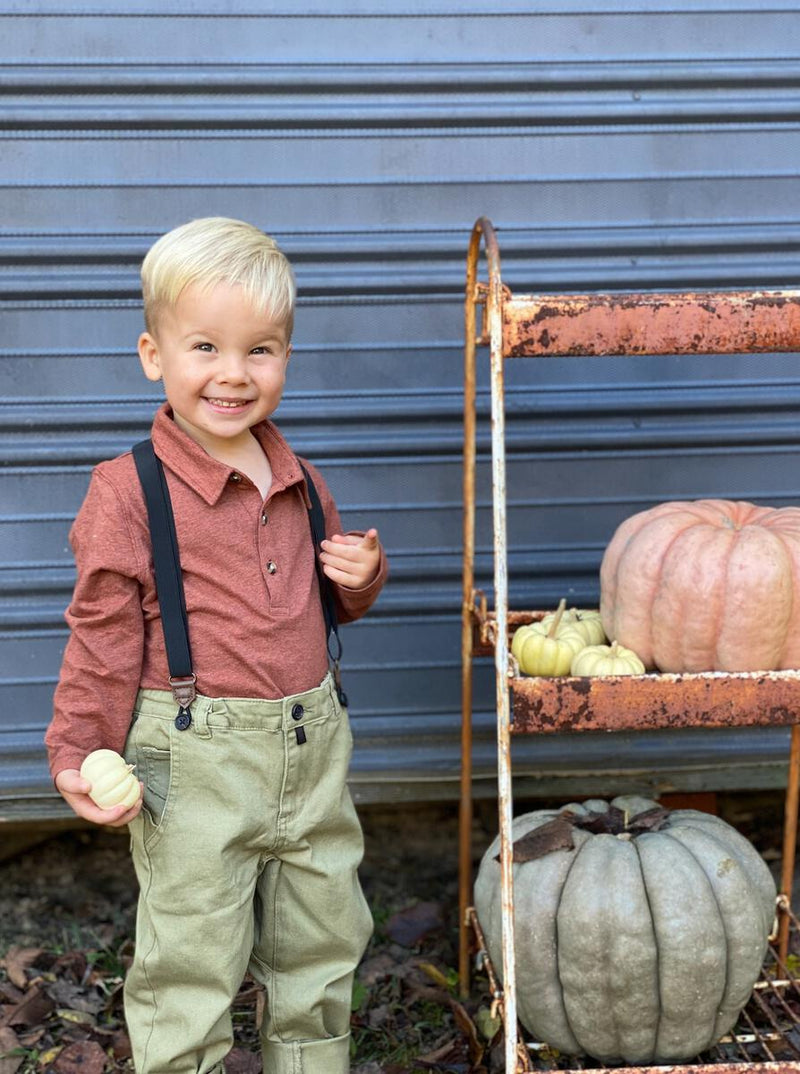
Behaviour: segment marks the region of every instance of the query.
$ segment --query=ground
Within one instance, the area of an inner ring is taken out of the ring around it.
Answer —
[[[30,1074],[53,1070],[58,1074],[93,1074],[132,1070],[121,1010],[121,980],[131,955],[137,889],[123,834],[78,828],[60,834],[0,864],[0,1074]],[[458,825],[456,804],[370,807],[360,811],[367,841],[361,879],[375,919],[375,934],[361,966],[353,995],[353,1074],[417,1074],[431,1070],[446,1074],[475,1074],[502,1069],[497,1041],[489,1047],[493,1031],[486,978],[476,975],[469,1000],[460,1003],[456,983],[458,940]],[[778,866],[783,802],[779,794],[719,796],[717,811],[751,838],[775,870]],[[256,1019],[262,997],[252,983],[245,982],[234,1010],[236,1046],[228,1061],[228,1074],[258,1074]],[[474,857],[478,859],[497,829],[493,803],[477,806],[473,834]],[[523,809],[543,803],[518,804]]]

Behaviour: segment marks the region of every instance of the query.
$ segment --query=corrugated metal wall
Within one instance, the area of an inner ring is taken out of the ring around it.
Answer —
[[[144,434],[157,399],[139,373],[133,347],[141,326],[137,265],[156,235],[192,216],[221,213],[250,219],[276,235],[296,265],[301,292],[290,385],[278,416],[293,445],[324,467],[350,526],[376,522],[392,556],[392,581],[370,618],[346,630],[347,680],[357,741],[352,778],[359,799],[454,795],[458,771],[461,490],[461,302],[466,244],[474,218],[487,213],[498,227],[506,281],[521,290],[797,285],[800,226],[800,35],[798,3],[733,0],[553,0],[546,2],[307,0],[302,9],[254,0],[75,0],[70,4],[0,0],[0,395],[2,399],[0,567],[0,817],[54,812],[41,742],[65,636],[62,617],[73,579],[66,534],[95,462],[125,449]],[[510,366],[509,473],[513,598],[518,607],[597,599],[597,570],[603,547],[621,518],[660,499],[714,495],[786,503],[800,500],[797,435],[800,395],[797,355],[711,359],[559,360]],[[514,752],[527,789],[543,793],[640,785],[652,769],[661,786],[767,786],[782,779],[784,732],[750,732],[525,741]],[[494,719],[490,668],[478,671],[475,754],[479,789],[492,793]],[[479,565],[483,582],[490,573],[486,431],[481,439]]]

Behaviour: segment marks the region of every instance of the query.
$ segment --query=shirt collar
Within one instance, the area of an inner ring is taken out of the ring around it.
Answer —
[[[165,465],[197,492],[210,506],[218,501],[236,469],[213,458],[174,421],[172,408],[165,402],[156,413],[151,432],[155,452]],[[267,419],[251,429],[268,457],[273,475],[272,492],[280,491],[294,484],[301,483],[306,507],[310,506],[303,473],[297,458],[275,425]]]

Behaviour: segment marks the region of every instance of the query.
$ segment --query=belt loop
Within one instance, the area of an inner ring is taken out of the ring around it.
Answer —
[[[325,693],[329,700],[333,700],[335,695],[335,688],[332,673],[329,669],[324,678],[320,684],[320,687],[325,689]]]
[[[209,700],[203,700],[200,702],[195,702],[193,714],[194,718],[193,723],[195,733],[198,737],[205,738],[212,738],[212,729],[208,721],[209,716],[213,710],[213,701]]]

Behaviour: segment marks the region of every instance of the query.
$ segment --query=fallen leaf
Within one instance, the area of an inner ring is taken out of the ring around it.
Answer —
[[[598,834],[620,834],[626,831],[636,834],[646,831],[659,830],[667,821],[670,811],[660,806],[656,806],[644,812],[630,816],[623,810],[613,805],[603,813],[590,812],[584,815],[576,816],[566,811],[566,815],[572,816],[576,827]]]
[[[369,995],[369,990],[360,980],[355,980],[353,983],[351,998],[351,1012],[356,1013],[360,1011],[365,1001]]]
[[[655,831],[659,830],[666,824],[670,811],[660,807],[655,807],[636,815],[632,818],[628,826],[629,830],[637,834],[646,831]]]
[[[422,901],[394,914],[388,921],[386,925],[386,932],[393,941],[406,947],[411,947],[429,932],[442,924],[442,910],[439,903]]]
[[[489,1008],[485,1007],[481,1007],[475,1014],[474,1021],[477,1028],[482,1035],[487,1041],[491,1042],[502,1027],[502,1019],[497,1016],[492,1014]]]
[[[118,1030],[114,1032],[112,1039],[112,1052],[116,1060],[123,1060],[132,1057],[132,1050],[130,1040],[127,1033],[123,1030]]]
[[[77,983],[82,983],[87,970],[87,959],[85,953],[81,951],[68,951],[58,957],[50,968],[51,972],[60,978],[68,977]]]
[[[439,969],[429,962],[421,961],[416,963],[422,971],[432,980],[437,984],[446,989],[450,988],[450,983],[445,975]]]
[[[20,1043],[14,1031],[6,1026],[0,1029],[0,1074],[14,1074],[25,1058],[24,1054],[9,1054],[20,1048]]]
[[[39,1055],[37,1063],[41,1067],[47,1067],[52,1064],[63,1049],[63,1045],[57,1045],[43,1052]]]
[[[386,1004],[381,1004],[377,1006],[371,1007],[367,1013],[367,1022],[371,1029],[377,1029],[384,1025],[389,1019],[391,1015],[390,1007]]]
[[[538,859],[558,850],[574,850],[573,829],[574,815],[565,810],[552,819],[522,836],[513,843],[512,858],[515,863],[522,863]],[[494,859],[500,861],[499,853]]]
[[[365,985],[370,986],[381,980],[388,979],[394,975],[397,964],[395,959],[389,954],[384,952],[365,960],[358,969],[358,979]]]
[[[260,1055],[239,1047],[234,1047],[224,1059],[223,1063],[226,1074],[258,1074],[262,1069],[262,1061]]]
[[[28,979],[25,971],[31,966],[42,953],[42,948],[13,946],[8,949],[3,961],[9,980],[17,987],[24,990],[28,987]]]
[[[33,985],[24,995],[22,1000],[11,1008],[0,1020],[0,1026],[33,1026],[42,1022],[53,1009],[55,1005],[52,999],[46,994],[39,985]]]
[[[58,1017],[64,1021],[71,1023],[92,1026],[95,1024],[95,1018],[91,1013],[84,1011],[60,1008],[57,1008],[55,1012]]]
[[[475,1025],[464,1007],[451,997],[450,1004],[457,1025],[467,1039],[469,1057],[472,1064],[477,1065],[483,1058],[485,1051],[484,1045],[479,1038],[478,1032]]]
[[[106,1064],[107,1057],[102,1047],[94,1041],[81,1041],[70,1044],[61,1051],[53,1065],[53,1069],[60,1074],[103,1074]]]
[[[92,1014],[98,1014],[106,1005],[107,1000],[105,996],[100,995],[94,987],[86,988],[66,980],[58,980],[46,987],[47,994],[52,998],[59,1007],[75,1011],[80,1011]]]
[[[47,1031],[44,1026],[39,1026],[17,1034],[21,1045],[27,1048],[31,1048],[40,1041]]]
[[[415,1063],[437,1066],[457,1049],[459,1043],[455,1038],[449,1040],[439,1047],[428,1053],[415,1057]]]
[[[9,1004],[13,1005],[19,1002],[23,998],[24,992],[9,982],[4,981],[0,981],[0,999]]]

